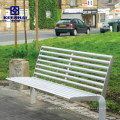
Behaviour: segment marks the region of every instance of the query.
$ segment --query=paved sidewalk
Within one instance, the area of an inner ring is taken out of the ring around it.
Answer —
[[[53,108],[57,108],[59,107],[48,102],[42,101],[37,101],[37,103],[33,105],[30,104],[29,95],[26,96],[25,94],[17,91],[11,90],[5,87],[0,87],[0,120],[94,120],[87,117],[84,117],[84,116],[69,110],[63,109],[51,109]]]
[[[72,103],[63,99],[57,98],[59,97],[54,96],[41,92],[37,92],[37,100],[38,100],[37,104],[31,105],[30,102],[30,90],[23,90],[20,92],[14,90],[10,90],[8,86],[0,86],[0,120],[28,120],[29,117],[29,120],[34,120],[30,118],[31,114],[35,116],[35,120],[94,120],[98,120],[98,113],[94,112],[90,110],[88,105],[79,103]],[[108,114],[106,120],[120,120],[120,116],[110,116]],[[49,118],[44,119],[44,116],[46,116],[47,113],[48,117]],[[25,111],[24,115],[23,113],[21,114],[22,111]],[[21,115],[24,118],[26,119],[21,119]],[[13,110],[9,112],[8,112],[11,108]],[[20,119],[14,119],[18,117],[20,117]],[[9,116],[5,116],[6,113]],[[51,118],[53,117],[57,118],[55,119]],[[40,115],[38,113],[39,110]],[[41,116],[42,115],[43,117],[38,117]],[[44,112],[44,113],[42,112],[43,110]]]
[[[83,103],[77,102],[70,102],[66,100],[59,98],[55,96],[50,95],[42,92],[37,92],[37,99],[40,100],[51,103],[52,104],[59,106],[57,108],[53,107],[49,109],[62,109],[66,110],[64,109],[70,110],[79,114],[80,115],[87,116],[89,119],[90,120],[90,118],[93,120],[97,120],[99,119],[98,114],[97,112],[91,111],[88,105]],[[107,120],[120,120],[120,116],[111,116],[107,114],[106,119]],[[30,95],[30,90],[22,90],[22,92],[26,94],[26,95]],[[82,120],[81,118],[80,120]]]

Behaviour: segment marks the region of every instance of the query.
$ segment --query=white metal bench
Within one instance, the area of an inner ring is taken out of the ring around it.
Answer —
[[[37,89],[45,92],[50,93],[63,98],[68,99],[72,101],[98,101],[99,103],[99,120],[105,120],[106,114],[106,109],[105,98],[108,81],[110,75],[110,71],[112,66],[113,60],[113,56],[108,55],[104,55],[92,53],[64,49],[52,47],[42,46],[40,52],[36,65],[34,73],[34,77],[21,77],[5,78],[8,80],[22,84],[30,87],[31,98],[31,102],[32,104],[36,102],[36,98],[35,89]]]

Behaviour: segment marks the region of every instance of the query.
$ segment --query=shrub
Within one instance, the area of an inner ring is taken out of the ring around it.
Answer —
[[[120,114],[120,108],[119,104],[112,100],[107,100],[106,103],[108,113],[109,112],[116,113]]]
[[[11,57],[20,58],[25,58],[23,57],[27,56],[27,52],[25,48],[25,45],[18,47],[18,49],[17,50],[13,49],[11,55]]]
[[[39,52],[40,51],[36,51],[36,41],[34,40],[29,48],[28,54],[27,54],[26,58],[31,58],[29,59],[33,58],[31,59],[37,59]]]
[[[109,87],[108,88],[106,96],[108,100],[109,99],[110,99],[115,101],[120,104],[120,92],[117,88]]]

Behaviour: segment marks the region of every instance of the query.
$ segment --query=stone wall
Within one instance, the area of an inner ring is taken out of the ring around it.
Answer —
[[[94,3],[92,4],[95,6],[91,7],[82,7],[82,3],[87,3],[87,0],[77,0],[77,6],[75,7],[71,7],[73,8],[77,8],[90,9],[97,9],[97,0],[93,0]],[[61,0],[61,8],[64,9],[71,8],[70,4],[70,0]]]
[[[6,16],[6,9],[10,9],[10,6],[14,6],[14,0],[0,0],[0,4],[1,14],[0,27],[0,31],[13,30],[14,30],[14,23],[10,22],[10,28],[7,28],[6,25],[7,24],[5,20],[4,21],[3,16]],[[17,29],[20,30],[24,30],[24,23],[25,22],[21,21],[17,23]],[[23,0],[17,0],[17,7],[18,5],[20,9],[21,9],[25,8],[23,6]],[[29,18],[27,21],[26,22],[26,29],[29,30],[30,28],[30,19],[29,21],[30,17],[30,16],[29,14]],[[29,7],[29,0],[26,0],[26,10],[27,8],[29,12],[28,13],[30,14]]]

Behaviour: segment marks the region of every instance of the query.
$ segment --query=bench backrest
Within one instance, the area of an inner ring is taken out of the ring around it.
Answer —
[[[108,55],[104,55],[93,53],[84,52],[72,50],[63,49],[59,48],[44,46],[42,46],[40,52],[36,65],[35,71],[34,73],[34,77],[51,80],[63,82],[63,84],[65,83],[70,84],[74,86],[78,86],[85,89],[85,90],[89,88],[90,92],[97,92],[97,94],[100,94],[105,97],[108,81],[110,75],[110,71],[112,66],[113,60],[113,56]]]

